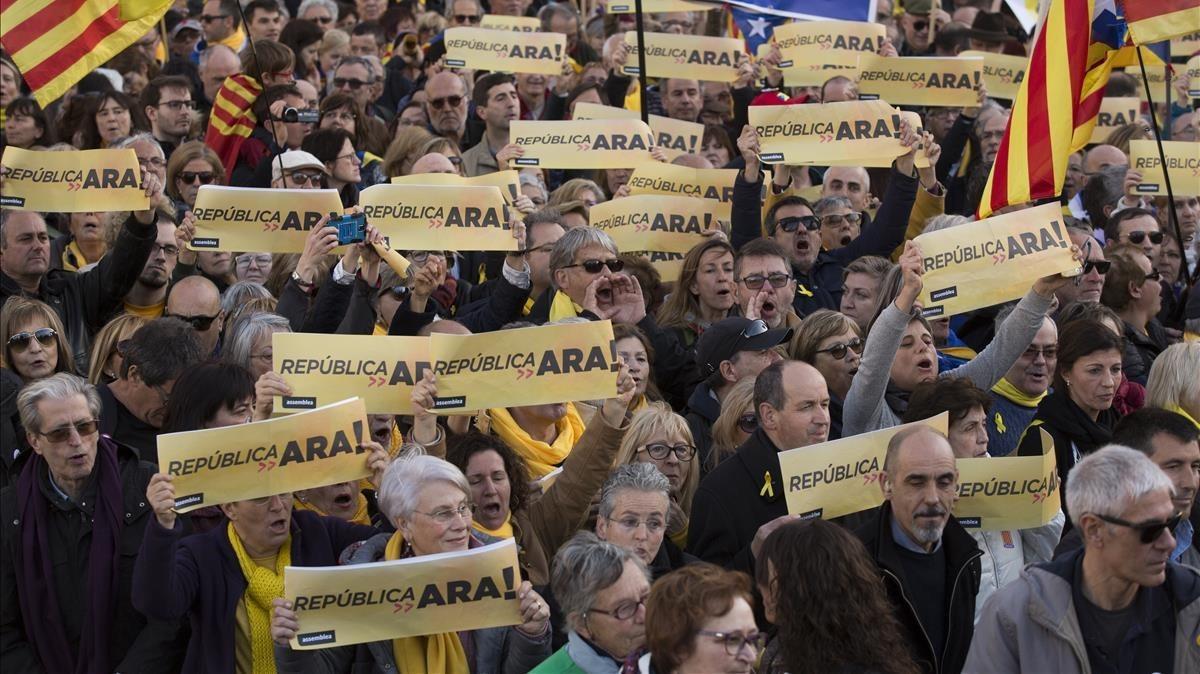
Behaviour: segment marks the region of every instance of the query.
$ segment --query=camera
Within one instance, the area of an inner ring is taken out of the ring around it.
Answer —
[[[301,123],[316,124],[319,120],[319,111],[311,109],[299,109],[291,107],[285,107],[278,120],[287,123]]]
[[[362,213],[356,213],[339,216],[330,220],[329,225],[337,228],[339,246],[364,242],[366,233],[366,216]]]

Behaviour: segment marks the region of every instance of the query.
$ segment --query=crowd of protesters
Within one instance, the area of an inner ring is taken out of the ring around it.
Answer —
[[[925,128],[902,127],[903,154],[889,168],[780,166],[765,174],[748,107],[856,100],[854,77],[833,76],[822,86],[785,88],[776,48],[731,84],[665,77],[644,90],[625,71],[633,14],[606,14],[602,4],[532,0],[284,0],[179,0],[161,24],[45,108],[32,98],[14,62],[0,51],[1,146],[58,151],[131,147],[151,206],[142,212],[59,213],[0,209],[0,668],[7,672],[387,672],[688,673],[1200,672],[1200,293],[1195,292],[1200,201],[1139,196],[1142,174],[1130,169],[1129,140],[1155,137],[1148,114],[1071,156],[1060,204],[1082,274],[1039,278],[1019,301],[938,320],[921,317],[924,264],[914,236],[972,221],[1012,107],[980,87],[973,107],[919,109]],[[273,398],[292,391],[271,360],[274,332],[424,336],[611,319],[622,369],[610,399],[498,408],[467,417],[434,414],[438,378],[427,372],[412,392],[413,416],[370,415],[370,479],[176,513],[172,480],[158,468],[157,436],[271,419]],[[303,254],[191,250],[195,201],[201,185],[333,190],[353,209],[362,190],[398,176],[444,172],[468,177],[519,168],[518,252],[406,251],[412,270],[399,276],[367,241],[334,256],[338,235],[324,220],[310,230]],[[731,221],[689,252],[674,280],[587,223],[595,204],[628,196],[631,168],[589,171],[520,168],[511,121],[570,119],[579,101],[632,108],[705,126],[699,152],[672,160],[686,167],[735,169]],[[519,546],[521,624],[314,650],[292,650],[297,615],[283,597],[283,567],[358,564],[467,550],[508,538]],[[948,412],[948,433],[917,425],[893,435],[886,450],[879,508],[827,521],[789,516],[778,453],[933,417]],[[1054,438],[1062,511],[1040,528],[999,531],[966,528],[953,514],[959,459],[1041,454],[1040,428]],[[877,0],[887,55],[951,57],[970,49],[1026,56],[1030,36],[991,0]],[[566,35],[567,54],[558,77],[447,68],[443,31],[479,24],[484,14],[537,17],[542,31]],[[212,109],[227,78],[242,72],[260,83],[255,126],[230,167],[204,142]],[[729,36],[728,10],[646,14],[647,31]],[[1198,140],[1182,76],[1155,117],[1172,140]],[[1138,96],[1138,82],[1115,71],[1105,95]],[[285,107],[313,113],[314,123],[283,115]],[[547,490],[536,479],[562,469]]]

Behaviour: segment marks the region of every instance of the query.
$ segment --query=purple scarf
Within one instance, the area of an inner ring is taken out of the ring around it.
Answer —
[[[117,446],[105,436],[98,441],[94,472],[97,488],[87,574],[87,595],[82,597],[83,627],[77,649],[71,649],[63,629],[47,536],[50,504],[38,483],[46,462],[39,454],[33,453],[17,480],[18,511],[22,521],[17,580],[18,598],[26,635],[45,671],[80,674],[111,672],[109,660],[110,625],[118,577],[118,542],[122,527],[122,489],[116,457]]]

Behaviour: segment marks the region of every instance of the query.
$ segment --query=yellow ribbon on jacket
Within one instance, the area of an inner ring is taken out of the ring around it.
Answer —
[[[489,410],[489,414],[492,430],[526,461],[531,478],[536,479],[544,476],[563,462],[583,433],[585,426],[573,403],[566,403],[566,415],[555,423],[558,434],[552,445],[533,438],[519,426],[506,408],[494,408]]]
[[[357,495],[357,505],[355,513],[348,521],[352,523],[368,526],[372,525],[368,509],[368,502],[365,496],[360,491]],[[323,511],[311,502],[302,500],[298,496],[294,500],[294,509],[310,511],[322,516],[331,516]]]
[[[397,667],[397,671],[407,674],[470,674],[465,652],[457,634],[452,632],[429,635],[394,639],[392,643],[393,654]],[[385,549],[385,559],[390,561],[400,559],[403,547],[403,536],[398,530],[390,538]]]
[[[477,520],[472,520],[472,527],[475,531],[497,538],[507,539],[514,537],[514,532],[511,521],[511,511],[503,523],[495,529],[489,529],[485,527]]]
[[[250,640],[254,674],[276,673],[273,643],[270,630],[273,599],[284,596],[284,568],[291,563],[290,553],[291,539],[290,534],[279,549],[273,571],[260,566],[251,559],[231,522],[227,527],[227,535],[247,584],[243,597],[250,627]]]
[[[1044,397],[1048,394],[1044,393],[1036,396],[1031,396],[1020,390],[1007,380],[1008,379],[1003,377],[993,386],[992,391],[1012,402],[1019,405],[1030,408],[1036,408]]]
[[[549,321],[552,322],[565,318],[577,317],[584,309],[579,305],[574,303],[569,296],[560,291],[556,291],[553,297],[549,315]]]

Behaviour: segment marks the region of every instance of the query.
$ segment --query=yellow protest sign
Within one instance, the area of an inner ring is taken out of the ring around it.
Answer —
[[[9,145],[0,157],[0,207],[43,212],[65,212],[139,211],[149,208],[149,199],[140,185],[141,171],[134,149],[109,149],[59,152],[27,150]]]
[[[654,144],[662,149],[668,158],[672,159],[683,154],[699,154],[704,132],[704,125],[656,115],[649,115],[648,120]],[[572,118],[578,120],[623,119],[640,119],[639,112],[616,107],[583,102],[577,103]]]
[[[1141,105],[1141,100],[1136,97],[1105,97],[1102,101],[1089,143],[1104,143],[1112,132],[1139,119],[1139,112]]]
[[[1162,145],[1166,160],[1167,174],[1175,196],[1200,196],[1200,141],[1163,141]],[[1166,184],[1163,175],[1162,166],[1155,140],[1135,140],[1130,142],[1130,168],[1142,173],[1142,182],[1136,188],[1137,193],[1147,195],[1167,195]]]
[[[929,419],[831,441],[812,446],[780,452],[778,456],[789,514],[830,519],[876,507],[884,500],[880,486],[887,446],[892,437],[903,429],[918,425],[927,425],[945,434],[948,426],[948,412],[943,413]]]
[[[919,299],[925,317],[945,317],[1022,298],[1038,278],[1058,273],[1077,274],[1080,270],[1079,263],[1074,260],[1060,205],[1056,202],[1038,206],[918,236],[914,242],[920,245],[924,261],[923,289]]]
[[[664,282],[677,279],[683,258],[690,249],[705,240],[702,232],[718,227],[715,201],[684,196],[668,196],[652,194],[643,194],[599,203],[590,210],[590,226],[603,230],[610,235],[619,250],[644,255],[659,271]]]
[[[203,507],[357,480],[368,476],[367,453],[360,445],[364,437],[366,412],[361,399],[352,398],[307,412],[248,424],[159,435],[157,439],[159,462],[162,471],[172,476],[176,494],[175,509],[181,513]]]
[[[994,530],[1018,530],[1046,525],[1062,509],[1053,440],[1044,428],[1039,428],[1043,452],[1042,456],[1016,456],[957,459],[956,464],[959,474],[954,514],[962,526],[971,529]]]
[[[1194,32],[1175,37],[1170,40],[1170,52],[1173,57],[1191,55],[1200,52],[1200,32]]]
[[[743,42],[739,39],[665,33],[644,32],[645,62],[648,76],[664,78],[669,77],[731,83],[737,79],[737,67],[745,56]],[[635,31],[625,32],[625,44],[628,50],[628,59],[624,69],[625,75],[639,75],[638,41]]]
[[[651,162],[637,166],[628,182],[631,195],[648,194],[675,194],[718,201],[710,206],[718,219],[727,221],[731,219],[732,196],[737,173],[737,169],[697,169],[658,162]]]
[[[518,248],[509,225],[509,213],[500,189],[494,186],[476,185],[451,186],[447,185],[415,185],[386,183],[372,186],[360,192],[360,203],[369,223],[387,237],[392,247],[407,250],[512,251]]]
[[[284,571],[284,596],[292,603],[298,624],[297,635],[290,641],[293,649],[306,650],[392,640],[399,638],[521,624],[517,590],[520,579],[515,539],[510,538],[496,543],[460,552],[443,553],[365,564],[323,567],[286,567]]]
[[[626,120],[512,121],[510,125],[510,140],[524,149],[524,155],[513,159],[511,163],[518,166],[536,166],[544,168],[629,168],[654,159],[649,152],[653,142],[649,127],[639,119]]]
[[[523,32],[466,27],[455,27],[445,30],[446,64],[451,67],[506,72],[557,75],[561,73],[563,56],[566,49],[566,35],[559,33]]]
[[[860,56],[857,76],[860,100],[881,99],[893,105],[914,105],[944,107],[975,106],[979,100],[976,90],[981,81],[984,59],[964,57],[885,57],[868,53]]]
[[[424,337],[324,334],[278,332],[273,335],[273,369],[292,387],[293,395],[275,398],[275,411],[286,412],[314,409],[324,404],[354,396],[361,397],[368,414],[412,414],[411,397],[413,387],[432,366],[429,354],[429,339]]]
[[[1200,54],[1197,54],[1188,61],[1185,68],[1185,75],[1188,79],[1188,90],[1187,88],[1188,97],[1194,100],[1200,99]]]
[[[760,139],[761,160],[768,164],[809,165],[857,165],[871,167],[889,167],[894,158],[909,151],[899,142],[900,120],[908,120],[910,124],[917,124],[920,118],[914,113],[901,111],[882,101],[847,101],[824,104],[753,106],[749,107],[749,123],[755,127]],[[924,160],[924,154],[918,151],[917,160]]]
[[[280,253],[303,253],[310,230],[322,217],[344,211],[337,190],[269,189],[201,185],[193,210],[196,232],[189,247],[193,250],[248,251]]]
[[[978,57],[983,59],[982,81],[989,97],[1010,100],[1015,100],[1028,66],[1028,58],[1019,56],[978,51],[963,51],[958,56],[967,57]]]
[[[506,204],[512,206],[520,195],[519,186],[519,172],[515,170],[507,170],[488,173],[473,177],[465,177],[454,174],[440,173],[426,173],[392,177],[389,181],[393,184],[416,185],[450,185],[454,186],[467,185],[488,185],[500,188]]]
[[[1157,104],[1165,103],[1168,79],[1165,66],[1155,66],[1147,63],[1146,71],[1150,86],[1150,93]],[[1124,68],[1124,72],[1135,79],[1141,100],[1148,101],[1145,84],[1142,79],[1140,66],[1132,66]]]
[[[678,12],[697,12],[708,11],[715,8],[715,4],[692,2],[685,0],[642,0],[642,12],[647,13]],[[629,0],[616,0],[605,4],[605,12],[611,14],[631,14],[636,12],[636,4]]]
[[[779,46],[782,59],[780,65],[787,86],[820,86],[831,77],[843,75],[853,78],[860,55],[879,53],[886,38],[886,29],[882,24],[850,21],[794,21],[775,27],[773,34],[775,43]]]
[[[581,323],[513,329],[477,335],[456,335],[436,333],[430,336],[430,352],[435,362],[439,396],[435,401],[435,409],[443,412],[501,407],[511,407],[608,398],[615,394],[616,373],[619,369],[611,323],[606,320]]]
[[[577,120],[618,119],[640,119],[639,111],[588,102],[577,102],[571,119]]]
[[[480,28],[494,30],[507,30],[527,33],[532,32],[537,32],[541,30],[541,21],[535,17],[485,14],[480,23]]]

